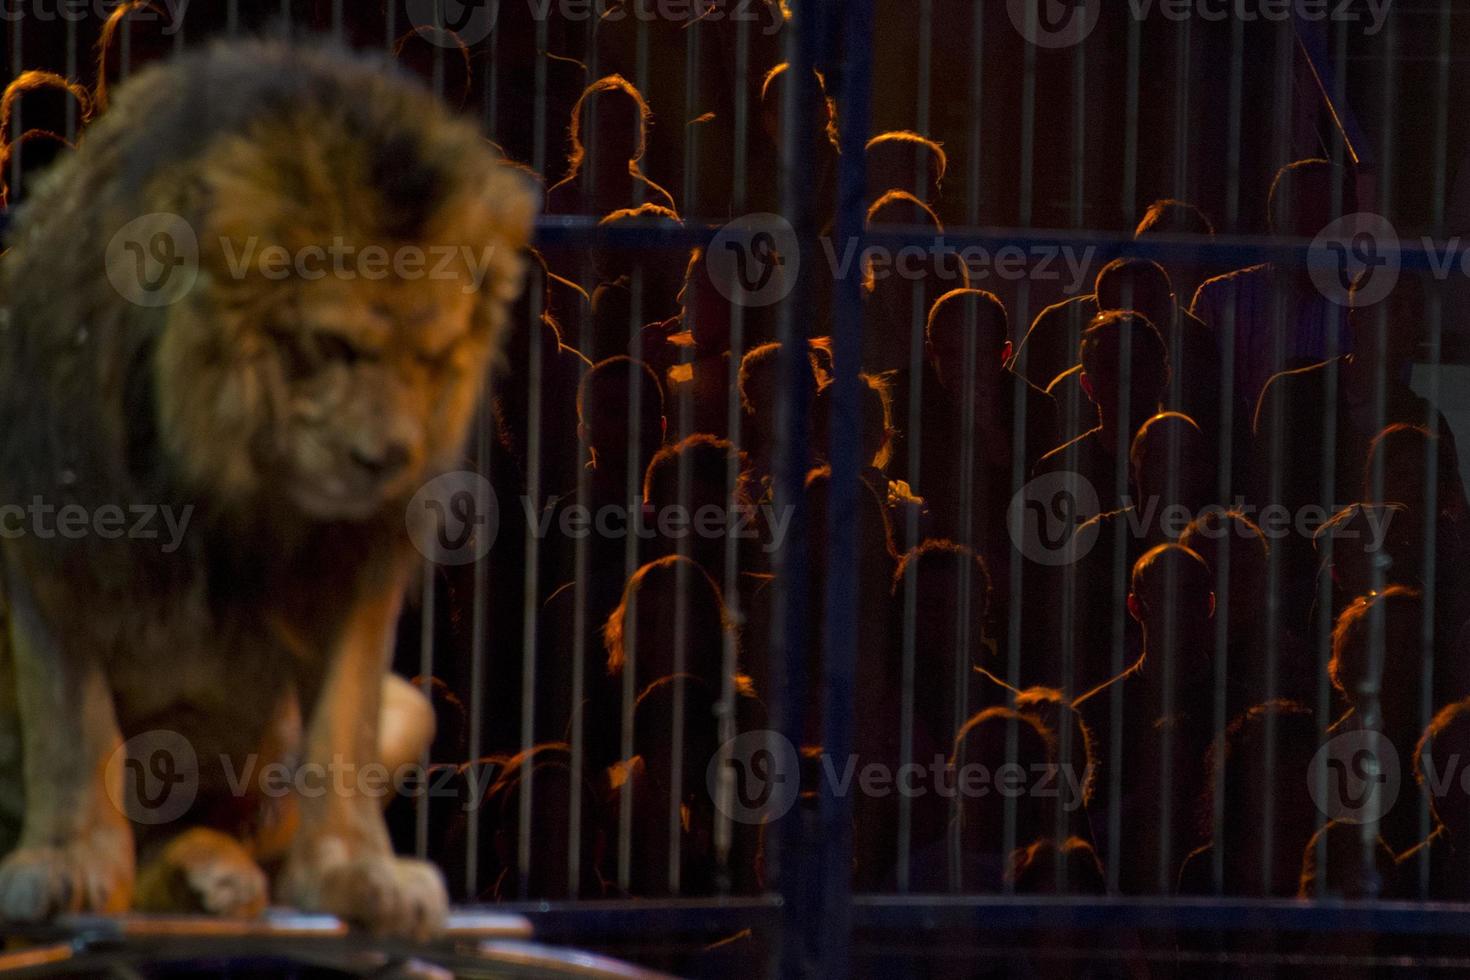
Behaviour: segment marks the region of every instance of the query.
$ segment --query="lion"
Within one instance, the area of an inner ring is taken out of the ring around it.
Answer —
[[[423,938],[442,928],[447,912],[445,884],[433,866],[393,855],[378,797],[348,780],[281,802],[237,781],[252,757],[335,771],[416,759],[432,732],[432,714],[413,688],[387,671],[401,599],[421,563],[404,515],[414,493],[457,465],[521,278],[538,195],[474,129],[383,62],[322,48],[259,40],[218,44],[134,75],[70,156],[45,175],[16,217],[0,268],[0,501],[97,518],[89,526],[46,533],[0,514],[5,649],[0,656],[0,816],[20,823],[0,870],[0,919],[35,921],[68,912],[184,908],[247,916],[271,898],[388,935]],[[129,820],[124,784],[139,737],[181,738],[197,761],[197,790],[185,812],[161,823]],[[146,507],[189,517],[173,548],[146,534],[121,533],[103,514]]]

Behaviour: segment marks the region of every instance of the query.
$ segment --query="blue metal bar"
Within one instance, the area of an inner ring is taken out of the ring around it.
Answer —
[[[810,403],[813,380],[807,352],[806,316],[815,281],[809,268],[800,268],[793,288],[781,305],[778,326],[778,440],[773,460],[775,505],[791,516],[791,532],[773,561],[777,580],[771,649],[775,725],[793,745],[804,742],[804,716],[810,693],[806,669],[810,622],[808,518],[804,486],[809,460],[809,421],[805,407]],[[822,4],[796,4],[784,38],[785,71],[781,126],[781,213],[794,229],[803,255],[816,255],[811,134],[802,131],[809,118],[807,108],[818,94],[813,69],[819,60]],[[774,825],[778,885],[785,905],[782,920],[779,973],[788,978],[807,976],[820,955],[820,940],[824,927],[816,870],[820,867],[821,843],[809,829],[803,806],[796,806]]]
[[[829,457],[832,472],[827,520],[826,633],[823,655],[823,745],[831,758],[844,759],[853,751],[857,637],[858,552],[853,514],[858,501],[860,437],[859,375],[862,346],[863,308],[858,277],[834,278],[831,328],[834,377]],[[839,112],[841,149],[836,224],[840,239],[861,239],[865,222],[866,172],[865,149],[868,138],[871,83],[872,0],[833,0],[833,23],[843,24]],[[821,976],[840,977],[848,975],[851,941],[849,917],[853,839],[851,797],[828,789],[821,797],[822,939]]]

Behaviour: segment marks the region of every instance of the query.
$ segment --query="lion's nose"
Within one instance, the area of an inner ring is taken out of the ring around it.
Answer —
[[[351,448],[350,455],[354,462],[376,479],[386,479],[397,475],[409,463],[410,455],[407,446],[398,442],[387,442],[380,446],[365,449],[359,446]]]

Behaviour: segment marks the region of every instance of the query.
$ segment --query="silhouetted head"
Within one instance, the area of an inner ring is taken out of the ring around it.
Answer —
[[[1271,233],[1280,236],[1313,239],[1337,217],[1358,211],[1353,173],[1322,159],[1304,159],[1289,164],[1277,171],[1268,200],[1268,220]],[[1334,207],[1334,193],[1340,194],[1339,205]]]
[[[1203,661],[1214,645],[1201,649],[1196,641],[1214,616],[1215,600],[1213,580],[1209,568],[1198,554],[1179,544],[1161,544],[1149,550],[1134,564],[1127,604],[1130,615],[1140,624],[1145,636],[1145,645],[1151,652],[1168,642],[1167,630],[1171,608],[1173,613],[1172,621],[1177,637],[1188,644],[1175,649],[1179,652]],[[1187,672],[1191,672],[1189,665],[1182,665]]]
[[[991,707],[972,716],[956,734],[950,764],[957,786],[964,786],[965,769],[975,774],[982,772],[993,781],[1004,767],[1018,766],[1022,785],[1029,786],[1035,774],[1056,761],[1055,734],[1044,727],[1036,716],[1005,707]],[[961,793],[960,817],[962,846],[970,853],[993,854],[1001,852],[1006,801],[991,784],[987,793]],[[1050,807],[1036,793],[1025,792],[1015,797],[1016,809],[1017,843],[1024,845],[1049,826]]]
[[[1112,310],[1131,310],[1140,313],[1161,332],[1171,330],[1176,311],[1174,291],[1168,275],[1158,263],[1142,259],[1119,258],[1108,263],[1099,273],[1095,282],[1096,305],[1100,312]]]
[[[1058,763],[1069,767],[1075,775],[1075,785],[1081,792],[1081,800],[1071,799],[1074,781],[1064,776],[1059,782],[1058,790],[1063,808],[1076,809],[1077,805],[1091,802],[1095,789],[1095,744],[1092,730],[1082,715],[1064,695],[1060,689],[1033,685],[1016,693],[1014,703],[1016,710],[1036,717],[1044,729],[1055,733]]]
[[[1081,386],[1098,409],[1103,424],[1126,428],[1131,434],[1146,420],[1158,412],[1161,400],[1168,387],[1170,370],[1166,347],[1157,329],[1144,317],[1132,312],[1111,311],[1098,314],[1084,333],[1079,346],[1079,359],[1082,365]],[[1125,392],[1123,384],[1125,357],[1129,372],[1129,383]]]
[[[578,391],[577,404],[579,427],[599,470],[607,474],[626,473],[633,437],[638,438],[636,472],[641,475],[663,442],[665,429],[662,388],[652,370],[644,363],[625,356],[615,356],[595,364],[583,378]]]
[[[861,574],[884,575],[884,586],[897,558],[884,502],[865,481],[859,480],[856,486],[855,508],[846,520],[856,525],[856,544]],[[827,561],[828,516],[832,477],[830,467],[813,468],[808,474],[805,484],[814,568],[825,569]]]
[[[813,139],[816,152],[836,153],[839,145],[839,137],[836,100],[828,95],[824,75],[813,68],[814,83],[804,114],[804,123],[796,128]],[[789,81],[789,65],[783,62],[770,69],[763,78],[760,90],[760,116],[762,125],[771,141],[779,148],[783,137],[781,124],[785,107],[785,86]]]
[[[1135,229],[1134,238],[1139,239],[1152,235],[1195,235],[1213,238],[1215,230],[1208,216],[1199,208],[1189,203],[1173,199],[1158,199],[1151,204]]]
[[[1194,205],[1179,200],[1163,199],[1152,203],[1135,229],[1134,235],[1135,241],[1166,236],[1192,236],[1208,240],[1214,237],[1214,228],[1208,216]],[[1186,254],[1174,255],[1181,250],[1175,248],[1168,257],[1159,260],[1168,273],[1178,303],[1182,308],[1189,305],[1199,284],[1217,272],[1209,263],[1198,261]]]
[[[1215,847],[1222,849],[1232,894],[1293,894],[1299,878],[1302,848],[1312,834],[1318,816],[1309,792],[1308,774],[1318,745],[1317,723],[1311,710],[1298,703],[1279,699],[1256,705],[1234,718],[1225,729],[1222,753],[1217,754],[1213,741],[1206,754],[1204,791],[1196,817],[1199,835],[1205,840],[1214,836],[1214,795],[1217,785],[1223,790],[1223,836],[1212,839]],[[1271,880],[1261,882],[1261,854],[1267,831],[1264,819],[1269,804],[1272,817],[1269,832],[1272,836],[1274,859]],[[1274,755],[1267,755],[1268,740],[1274,747]]]
[[[1423,425],[1396,423],[1385,428],[1371,443],[1364,470],[1363,500],[1402,505],[1409,515],[1422,519],[1426,512],[1428,473],[1432,462],[1437,464],[1436,509],[1439,513],[1456,512],[1463,508],[1464,492],[1453,446]],[[1375,468],[1381,462],[1382,471],[1381,493],[1375,491]]]
[[[570,747],[564,743],[543,743],[512,758],[486,795],[486,812],[495,815],[494,848],[504,872],[494,890],[498,900],[601,897],[601,884],[598,871],[606,845],[597,805],[598,793],[588,779],[573,772]],[[518,862],[522,795],[531,794],[531,816],[526,832],[530,834],[533,859],[525,870],[525,888]],[[571,887],[569,858],[573,812],[580,813],[578,885]],[[574,804],[574,784],[579,784],[579,800]]]
[[[1184,507],[1187,521],[1199,513],[1215,492],[1215,447],[1190,417],[1179,412],[1164,412],[1153,416],[1138,429],[1130,448],[1130,469],[1139,507],[1146,507],[1151,500],[1157,504],[1156,513],[1163,517],[1162,509]],[[1171,479],[1177,488],[1173,494],[1168,493]]]
[[[870,139],[866,147],[869,199],[880,197],[886,191],[898,189],[914,193],[932,205],[938,199],[941,185],[948,163],[947,156],[939,143],[912,131],[883,132]]]
[[[1470,839],[1470,780],[1465,779],[1462,767],[1470,760],[1470,698],[1450,704],[1438,712],[1416,746],[1414,754],[1417,781],[1429,797],[1432,812],[1457,850],[1463,850]],[[1429,788],[1443,785],[1442,792],[1431,792]],[[1447,772],[1451,778],[1443,778]]]
[[[1417,709],[1418,671],[1422,662],[1422,594],[1416,589],[1394,584],[1379,592],[1358,597],[1339,615],[1333,633],[1329,676],[1333,685],[1353,707],[1359,707],[1367,695],[1375,689],[1379,692],[1382,715],[1395,731],[1411,725]]]
[[[900,621],[911,589],[914,596],[914,640],[916,677],[923,678],[915,687],[915,716],[941,739],[956,728],[961,718],[955,718],[956,693],[985,658],[986,621],[992,584],[984,560],[971,549],[948,541],[931,539],[902,556],[894,575],[892,589],[896,623]],[[889,663],[892,684],[901,682],[901,663]]]
[[[637,88],[620,75],[614,74],[596,80],[585,89],[573,107],[568,135],[569,140],[568,169],[571,174],[580,171],[590,145],[600,166],[611,172],[640,160],[645,152],[647,130],[653,116],[648,104]]]
[[[1059,881],[1064,881],[1067,895],[1103,895],[1107,889],[1102,863],[1091,844],[1079,837],[1069,837],[1059,847],[1052,837],[1037,840],[1013,853],[1007,875],[1017,894],[1032,895],[1059,894]]]
[[[894,434],[891,382],[884,376],[860,372],[858,380],[859,465],[885,470],[891,459],[891,444]],[[827,460],[830,451],[835,395],[834,383],[829,381],[818,390],[813,403],[812,432],[814,457]]]
[[[620,603],[609,616],[603,631],[610,675],[618,676],[631,665],[635,673],[635,687],[642,688],[659,678],[676,673],[689,673],[719,687],[723,673],[726,640],[735,641],[734,627],[728,619],[719,588],[701,566],[687,558],[671,555],[643,565],[628,581]]]
[[[989,390],[989,382],[1001,375],[1012,353],[1007,311],[1002,301],[992,293],[980,289],[960,288],[944,293],[929,310],[926,328],[926,348],[931,365],[940,383],[953,399],[961,396],[965,380],[964,362],[967,336],[973,336],[974,378],[978,390]]]
[[[746,502],[744,456],[732,442],[707,434],[695,434],[658,452],[648,466],[644,482],[644,504],[650,525],[664,535],[663,546],[670,553],[677,551],[682,538],[685,552],[712,572],[722,568],[726,537],[736,518],[736,508]]]
[[[676,674],[659,678],[648,685],[637,695],[634,711],[633,747],[635,754],[643,758],[647,770],[658,784],[670,787],[677,766],[683,795],[707,795],[706,769],[711,759],[718,754],[721,743],[720,687],[692,674]]]
[[[1178,543],[1200,555],[1210,570],[1218,591],[1222,567],[1228,560],[1228,611],[1231,637],[1246,636],[1259,623],[1266,594],[1269,548],[1264,532],[1241,511],[1207,507],[1186,529]]]
[[[642,269],[645,316],[660,315],[673,308],[682,280],[664,261],[647,261],[647,253],[624,246],[599,246],[592,249],[593,271],[599,281],[608,282],[625,276],[631,277],[636,269]],[[681,216],[666,206],[646,202],[638,206],[613,210],[602,217],[598,223],[600,228],[632,227],[662,222],[682,223]]]

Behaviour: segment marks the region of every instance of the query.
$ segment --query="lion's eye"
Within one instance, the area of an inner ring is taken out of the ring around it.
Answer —
[[[350,365],[365,358],[367,353],[340,335],[328,333],[316,333],[313,338],[314,345],[321,358],[325,361],[335,361]]]

